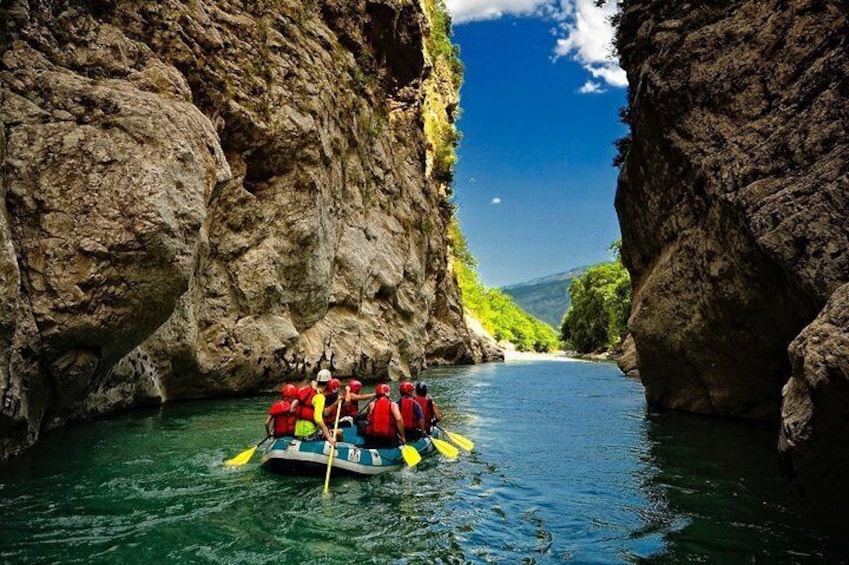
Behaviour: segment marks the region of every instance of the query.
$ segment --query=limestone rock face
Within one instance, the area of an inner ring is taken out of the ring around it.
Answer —
[[[40,428],[142,402],[256,391],[331,366],[339,375],[385,378],[414,374],[431,362],[474,362],[474,341],[464,324],[458,290],[447,264],[447,195],[427,173],[427,149],[421,112],[429,66],[422,44],[430,26],[417,0],[213,2],[103,0],[96,2],[14,1],[3,4],[2,14],[2,212],[0,216],[0,454],[7,455],[34,441]]]
[[[634,378],[640,378],[639,372],[636,346],[632,335],[628,334],[624,340],[621,347],[621,352],[615,358],[618,366],[623,373],[629,377]]]
[[[703,5],[634,0],[626,3],[618,38],[623,64],[630,76],[629,117],[633,135],[622,170],[616,203],[623,231],[623,258],[634,279],[635,292],[632,328],[639,356],[639,369],[651,403],[699,412],[768,419],[778,415],[781,388],[791,371],[786,346],[816,315],[830,295],[849,278],[849,182],[847,90],[849,86],[849,16],[842,2],[727,2]]]
[[[622,256],[635,284],[631,328],[636,346],[639,372],[650,404],[695,412],[761,419],[779,418],[782,388],[793,371],[785,401],[785,448],[793,461],[800,452],[805,466],[822,453],[824,462],[843,445],[833,440],[844,432],[849,409],[842,400],[838,376],[845,373],[845,351],[827,353],[823,347],[845,344],[847,325],[834,317],[845,301],[834,293],[849,280],[849,25],[849,9],[845,2],[804,0],[754,2],[686,3],[637,0],[625,2],[617,42],[630,87],[626,119],[631,127],[631,140],[623,144],[623,161],[616,201],[623,237]],[[816,413],[823,405],[822,434],[807,434],[811,416],[804,416],[806,403]],[[803,383],[820,382],[828,373],[830,385],[815,389]],[[849,493],[849,476],[841,471],[838,483]],[[831,306],[798,338],[833,296]]]
[[[797,481],[815,510],[827,515],[841,515],[849,501],[846,479],[849,475],[849,462],[845,456],[849,451],[849,436],[846,432],[847,407],[849,403],[849,283],[836,291],[820,314],[791,344],[792,377],[783,389],[782,424],[779,445],[788,474]]]
[[[497,340],[485,329],[479,320],[475,318],[467,311],[465,314],[466,325],[470,331],[476,338],[473,342],[475,345],[474,353],[476,362],[487,362],[494,361],[503,362],[505,359],[505,352],[499,348]]]

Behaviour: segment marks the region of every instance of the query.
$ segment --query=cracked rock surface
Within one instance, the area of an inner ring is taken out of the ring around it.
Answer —
[[[429,177],[422,113],[429,62],[421,44],[430,27],[419,3],[411,0],[210,2],[103,0],[94,2],[15,0],[3,4],[0,73],[2,108],[0,204],[0,455],[8,456],[33,443],[42,429],[141,403],[252,392],[310,376],[326,365],[338,374],[387,379],[413,375],[429,364],[481,361],[492,355],[466,329],[458,289],[449,268],[446,227],[450,214],[445,188]]]
[[[631,142],[626,142],[616,201],[623,237],[622,256],[635,284],[631,325],[639,372],[651,405],[706,414],[782,421],[781,450],[788,470],[819,503],[849,498],[849,471],[844,460],[849,406],[846,400],[847,311],[846,288],[849,272],[849,7],[845,2],[805,0],[701,3],[634,0],[625,2],[617,42],[630,85],[627,119],[631,127]],[[833,486],[831,497],[815,483]]]

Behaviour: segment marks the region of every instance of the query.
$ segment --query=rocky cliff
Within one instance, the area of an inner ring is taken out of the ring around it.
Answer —
[[[840,0],[730,1],[704,3],[631,0],[624,2],[617,43],[630,86],[626,117],[632,136],[622,142],[623,162],[616,201],[623,237],[622,256],[634,280],[634,305],[631,326],[637,349],[639,370],[650,404],[694,412],[760,419],[783,419],[781,446],[791,469],[809,486],[825,478],[832,489],[832,500],[849,498],[849,476],[844,447],[849,410],[846,394],[849,323],[845,285],[849,280],[849,5]]]
[[[35,441],[41,429],[142,402],[256,391],[330,367],[342,375],[388,378],[414,374],[430,363],[473,362],[487,356],[466,329],[457,286],[448,266],[449,174],[434,172],[436,145],[425,133],[425,106],[441,126],[452,132],[457,88],[440,77],[440,58],[426,49],[425,40],[432,35],[431,16],[417,0],[93,1],[16,0],[2,3],[2,86],[0,263],[0,455],[8,455]]]

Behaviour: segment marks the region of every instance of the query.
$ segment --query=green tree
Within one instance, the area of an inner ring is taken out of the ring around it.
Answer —
[[[571,307],[564,317],[561,327],[561,339],[579,352],[585,353],[615,348],[624,338],[627,332],[627,323],[631,308],[631,284],[629,275],[619,259],[621,241],[617,240],[611,247],[617,257],[615,261],[595,266],[573,282],[569,290],[571,297]]]

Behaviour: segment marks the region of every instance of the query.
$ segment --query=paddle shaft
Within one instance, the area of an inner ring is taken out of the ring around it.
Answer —
[[[451,441],[458,445],[462,448],[467,451],[472,451],[474,448],[474,443],[470,440],[462,435],[450,432],[441,427],[437,425],[433,425],[438,429],[444,433]]]
[[[332,463],[336,448],[332,443],[330,449],[330,453],[328,457],[328,462],[324,487],[324,492],[325,494],[329,492],[329,483],[332,467]],[[335,443],[340,418],[342,402],[340,397],[337,407],[333,431],[332,437]]]

